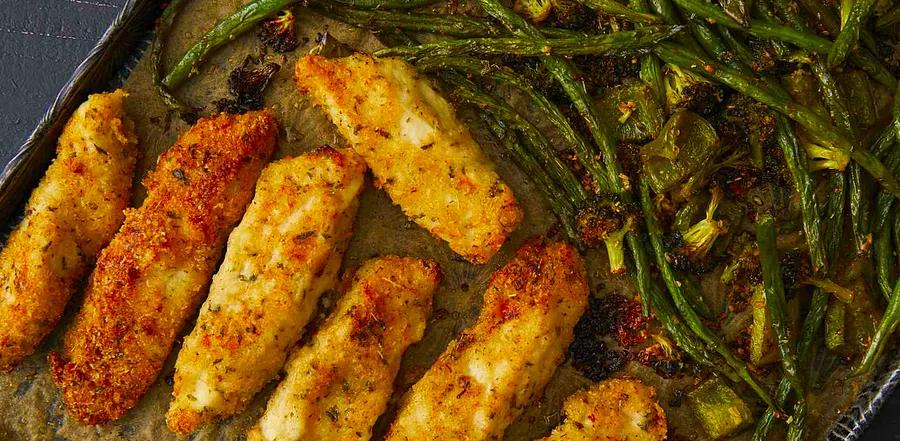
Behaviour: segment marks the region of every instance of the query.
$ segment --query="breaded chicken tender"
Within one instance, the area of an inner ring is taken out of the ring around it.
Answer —
[[[408,347],[422,338],[431,309],[432,297],[441,276],[439,268],[435,262],[390,256],[369,260],[355,274],[350,288],[338,302],[335,309],[308,345],[297,350],[286,367],[287,375],[270,398],[267,408],[259,423],[248,432],[248,440],[288,441],[293,440],[316,441],[330,440],[341,441],[370,439],[372,427],[387,405],[403,354]]]
[[[0,256],[0,371],[9,370],[35,351],[36,347],[54,327],[62,314],[69,299],[86,275],[101,249],[108,244],[124,219],[123,210],[128,206],[137,152],[137,142],[132,123],[127,117],[123,108],[124,90],[92,95],[74,113],[67,123],[58,142],[56,158],[31,196],[25,208],[25,218],[11,235]]]
[[[174,380],[174,398],[167,416],[168,428],[179,433],[191,433],[203,424],[240,412],[261,388],[276,375],[283,366],[289,350],[299,339],[322,293],[334,287],[344,251],[349,241],[361,191],[364,185],[366,167],[361,158],[352,151],[324,147],[318,150],[296,158],[280,160],[271,164],[262,172],[254,198],[242,220],[230,236],[224,261],[214,278],[194,329],[185,340],[177,359]]]
[[[605,440],[636,441],[661,441],[666,439],[667,429],[665,413],[657,401],[655,389],[635,379],[609,379],[601,382],[587,390],[576,393],[565,401],[563,408],[566,418],[565,422],[554,430],[550,436],[543,439],[546,441],[582,441]]]
[[[275,146],[278,124],[268,111],[237,115],[224,114],[202,119],[161,156],[155,168],[144,180],[148,195],[140,208],[128,210],[122,227],[99,257],[88,284],[83,305],[65,338],[60,353],[51,353],[49,359],[52,378],[61,390],[63,399],[71,415],[86,424],[100,424],[117,419],[134,406],[158,375],[178,333],[193,314],[206,293],[212,273],[221,256],[229,232],[239,220],[252,196],[254,184]]]
[[[545,244],[533,239],[521,247],[512,260],[494,274],[484,296],[484,305],[477,322],[453,341],[435,363],[402,399],[397,417],[385,439],[395,441],[452,440],[456,441],[501,440],[505,430],[543,390],[561,361],[573,337],[574,326],[584,310],[588,299],[588,288],[583,261],[575,249],[564,243]]]
[[[315,55],[304,56],[296,65],[295,78],[300,90],[326,111],[341,133],[365,160],[377,179],[376,185],[384,189],[409,218],[439,238],[447,241],[452,250],[474,263],[484,263],[491,258],[521,221],[522,212],[511,190],[501,179],[464,124],[459,121],[447,101],[436,92],[427,80],[417,76],[412,66],[400,59],[375,59],[362,53],[340,59],[330,59]]]

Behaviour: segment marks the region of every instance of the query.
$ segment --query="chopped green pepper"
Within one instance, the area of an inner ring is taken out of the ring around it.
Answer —
[[[747,404],[717,376],[705,381],[688,394],[689,404],[706,432],[711,438],[718,439],[735,433],[752,422],[753,416]]]
[[[664,122],[664,116],[663,111],[649,86],[644,81],[629,81],[621,85],[610,89],[597,101],[597,107],[601,117],[609,126],[616,129],[619,140],[626,142],[645,142],[656,138]]]
[[[642,161],[650,184],[654,191],[659,194],[672,190],[677,184],[710,164],[720,154],[720,143],[716,131],[705,119],[690,111],[680,109],[675,111],[663,127],[658,137],[653,141],[645,145],[641,150]]]

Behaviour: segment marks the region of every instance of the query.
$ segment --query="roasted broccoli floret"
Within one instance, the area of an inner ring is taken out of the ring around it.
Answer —
[[[742,311],[746,308],[762,286],[762,275],[758,251],[747,236],[742,235],[736,238],[729,248],[730,259],[721,274],[720,281],[726,289],[728,308],[733,311]]]
[[[291,9],[284,9],[278,13],[275,17],[264,21],[260,24],[261,28],[259,35],[260,40],[274,51],[280,53],[290,52],[299,46],[299,42],[296,31],[296,17]]]
[[[725,105],[724,119],[736,123],[741,130],[743,138],[735,140],[739,145],[745,144],[751,146],[753,164],[758,168],[764,167],[764,152],[768,146],[774,145],[775,137],[775,113],[764,104],[744,95],[732,94]]]
[[[540,23],[547,19],[553,7],[553,3],[549,0],[517,0],[514,5],[514,10],[519,13],[527,17],[531,21],[535,23]]]
[[[704,218],[689,228],[682,234],[683,244],[682,249],[683,253],[693,260],[701,260],[705,258],[709,252],[714,242],[719,236],[727,231],[726,223],[722,220],[716,220],[714,217],[715,212],[722,199],[723,191],[718,187],[711,188],[711,199]]]
[[[819,145],[811,142],[807,142],[802,145],[807,154],[809,161],[808,166],[811,171],[817,171],[829,169],[843,171],[849,162],[849,157],[846,153],[836,149]]]
[[[635,211],[618,202],[601,201],[591,204],[579,212],[576,219],[578,231],[584,243],[588,246],[595,246],[602,242],[606,245],[610,265],[610,273],[618,275],[624,274],[626,270],[624,251],[624,236],[635,227]]]
[[[718,85],[714,84],[697,74],[684,70],[672,65],[668,65],[665,80],[666,103],[670,114],[674,109],[685,108],[705,117],[708,117],[719,111],[723,98],[723,91]]]
[[[745,150],[733,150],[725,156],[716,159],[711,165],[702,169],[697,173],[690,176],[681,189],[677,191],[677,195],[684,199],[688,199],[691,195],[700,190],[706,185],[710,177],[718,174],[721,170],[729,168],[736,169],[745,166],[747,154]]]

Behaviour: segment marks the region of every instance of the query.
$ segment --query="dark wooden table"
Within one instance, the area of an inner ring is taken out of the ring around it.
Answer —
[[[5,164],[15,150],[27,137],[74,69],[86,55],[126,1],[124,0],[0,0],[0,164]],[[867,441],[900,440],[900,394],[894,394],[863,439]]]

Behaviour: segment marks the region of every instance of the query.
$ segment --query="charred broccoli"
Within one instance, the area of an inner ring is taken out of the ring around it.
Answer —
[[[711,188],[711,199],[704,218],[692,226],[682,233],[683,245],[681,251],[686,255],[693,260],[701,260],[706,257],[716,239],[722,234],[728,231],[724,220],[715,220],[714,215],[722,199],[723,191],[718,187]]]
[[[550,14],[553,5],[551,1],[547,0],[517,0],[514,5],[514,10],[519,13],[526,16],[534,23],[540,23],[547,19]]]
[[[723,100],[723,92],[720,86],[712,83],[699,75],[672,65],[667,65],[668,71],[665,76],[665,88],[667,109],[671,112],[679,108],[685,108],[705,117],[709,117],[718,111]]]
[[[612,274],[620,275],[625,273],[624,237],[628,232],[633,230],[635,226],[635,211],[619,202],[601,201],[599,203],[591,204],[579,212],[576,219],[578,231],[585,244],[592,247],[602,242],[606,245],[610,266],[610,270]]]
[[[213,102],[219,112],[225,112],[239,114],[254,110],[259,110],[264,106],[263,95],[271,80],[280,69],[280,65],[273,63],[265,63],[260,59],[248,55],[239,67],[235,68],[231,73],[228,80],[228,90],[232,98],[224,98]]]
[[[259,37],[261,41],[276,52],[281,53],[289,52],[295,49],[299,46],[299,42],[296,31],[296,17],[291,9],[284,9],[275,16],[262,22]]]
[[[775,115],[768,106],[744,95],[732,94],[725,106],[724,118],[738,125],[743,133],[744,138],[736,141],[740,144],[750,144],[753,164],[758,168],[762,168],[764,163],[764,151],[775,142]]]
[[[809,169],[812,171],[817,171],[829,169],[843,171],[849,162],[849,157],[847,153],[836,149],[827,147],[810,142],[807,142],[802,145],[809,159]]]

